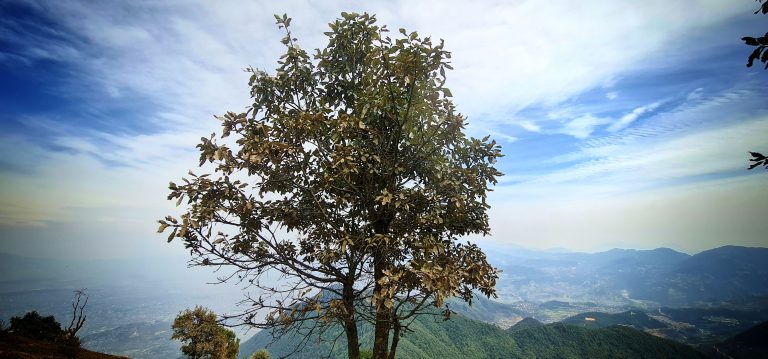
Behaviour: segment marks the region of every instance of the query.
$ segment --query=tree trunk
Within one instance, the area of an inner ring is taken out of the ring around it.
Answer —
[[[388,343],[390,327],[390,310],[383,305],[377,305],[376,310],[374,332],[374,338],[373,359],[388,359]],[[384,262],[380,253],[375,253],[373,258],[374,262],[374,279],[375,283],[374,288],[374,293],[380,293],[381,287],[379,280],[384,276],[383,271]]]
[[[392,317],[393,331],[393,336],[389,353],[389,359],[396,359],[396,351],[399,340],[401,328],[400,324],[394,312]]]
[[[376,313],[376,321],[374,333],[374,351],[373,349],[374,359],[388,359],[388,343],[390,327],[389,312],[383,305]]]
[[[353,317],[346,320],[344,327],[346,334],[347,341],[348,359],[360,359],[360,353],[358,333],[356,323]]]
[[[360,359],[359,338],[355,314],[353,286],[344,284],[343,292],[345,307],[347,314],[344,319],[344,328],[346,335],[347,341],[348,359]]]

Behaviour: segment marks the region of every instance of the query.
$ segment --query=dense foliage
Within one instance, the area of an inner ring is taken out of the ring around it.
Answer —
[[[14,334],[34,339],[53,342],[60,340],[64,336],[64,331],[58,321],[52,315],[43,317],[36,311],[31,311],[20,317],[13,316],[10,320],[10,326],[9,330]]]
[[[222,115],[222,132],[200,140],[200,167],[213,168],[214,174],[192,174],[180,184],[171,183],[169,198],[188,205],[180,218],[168,217],[160,221],[160,232],[171,229],[169,240],[180,238],[193,255],[193,265],[232,267],[234,280],[247,281],[258,293],[246,299],[247,310],[238,317],[253,327],[303,330],[305,337],[324,332],[338,323],[343,328],[350,358],[359,358],[358,320],[374,323],[374,358],[394,358],[399,341],[416,315],[437,313],[425,308],[443,306],[447,298],[456,296],[471,302],[474,290],[493,297],[497,273],[478,246],[457,241],[463,235],[489,232],[486,195],[500,174],[493,165],[502,152],[495,141],[467,137],[464,133],[465,117],[456,112],[445,84],[450,55],[440,42],[401,29],[397,38],[391,38],[386,27],[376,25],[376,16],[344,13],[329,26],[327,47],[310,55],[298,46],[290,31],[291,18],[276,16],[278,25],[287,32],[282,42],[287,47],[275,74],[249,68],[252,104],[246,112]],[[264,280],[271,275],[280,275],[280,283]]]
[[[750,359],[759,358],[768,358],[768,322],[763,322],[727,340],[708,347],[708,353],[714,358],[731,358],[729,359],[740,358]]]
[[[249,358],[250,359],[270,359],[270,355],[268,351],[265,349],[260,349],[252,354]]]
[[[172,325],[173,333],[172,338],[183,342],[181,349],[184,354],[194,359],[233,359],[237,357],[239,349],[239,340],[234,333],[218,324],[216,315],[211,310],[198,306],[193,309],[188,309],[180,313],[175,319]]]

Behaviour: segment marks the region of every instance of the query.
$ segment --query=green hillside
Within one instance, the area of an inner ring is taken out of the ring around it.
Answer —
[[[706,358],[706,356],[687,345],[654,336],[626,326],[613,326],[605,328],[594,329],[559,323],[554,323],[544,326],[513,332],[512,336],[522,351],[518,358],[560,358],[564,359],[591,358]]]
[[[590,328],[603,328],[618,325],[630,326],[640,330],[666,328],[665,324],[648,316],[645,312],[639,311],[627,311],[625,312],[612,314],[599,312],[589,312],[576,315],[562,320],[561,323],[575,325]]]
[[[459,314],[467,318],[493,324],[503,328],[509,327],[531,314],[516,308],[512,305],[491,300],[481,295],[475,295],[471,305],[463,301],[454,298],[448,300],[448,304],[451,311]]]
[[[443,358],[496,358],[509,357],[508,353],[520,352],[513,340],[509,340],[509,335],[496,326],[454,315],[451,320],[445,322],[439,317],[421,317],[410,326],[413,331],[400,340],[398,350],[398,358],[430,359],[438,357]],[[319,353],[331,353],[331,343],[324,341],[318,342],[316,337],[308,341],[302,351],[291,353],[304,337],[298,334],[287,334],[271,345],[272,337],[267,332],[263,331],[241,344],[240,355],[243,357],[266,346],[274,358],[278,358],[292,353],[291,358],[304,359],[317,358]],[[364,347],[372,346],[373,337],[372,328],[368,325],[363,325],[360,331],[360,341]],[[346,358],[345,342],[340,338],[337,342],[331,358]],[[340,327],[329,331],[323,336],[326,340],[342,335]]]
[[[507,329],[509,331],[518,331],[543,326],[544,324],[537,320],[531,317],[526,317],[517,323],[513,326]]]
[[[398,358],[419,359],[439,358],[444,359],[487,358],[699,358],[706,356],[686,345],[653,336],[628,327],[615,326],[594,329],[559,323],[525,328],[517,330],[503,330],[495,326],[456,315],[446,322],[434,317],[422,317],[413,323],[411,332],[401,339],[398,349]],[[241,344],[241,358],[265,346],[275,359],[290,354],[302,336],[287,334],[270,345],[272,338],[267,332],[261,332]],[[329,342],[318,342],[314,337],[299,351],[292,354],[291,358],[316,358],[327,353],[332,353],[331,358],[346,358],[343,339],[339,339],[333,351]],[[361,329],[361,342],[364,347],[370,347],[372,339],[370,327],[365,324]],[[326,338],[332,338],[342,333],[339,329],[327,333]]]
[[[763,322],[721,343],[716,344],[704,349],[714,358],[747,359],[755,359],[768,358],[768,322]]]

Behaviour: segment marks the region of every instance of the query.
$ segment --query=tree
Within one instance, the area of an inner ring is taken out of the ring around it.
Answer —
[[[63,332],[59,323],[52,315],[43,317],[36,311],[30,311],[22,317],[13,316],[10,320],[10,332],[22,336],[35,339],[52,342],[58,341],[62,336]]]
[[[88,297],[85,292],[85,288],[79,290],[75,290],[75,295],[71,305],[72,309],[72,318],[69,325],[66,329],[63,329],[63,334],[65,342],[74,346],[80,346],[80,340],[76,333],[81,330],[85,323],[87,316],[83,313],[88,301]]]
[[[373,353],[371,350],[367,349],[364,349],[360,351],[360,359],[369,359],[373,358]]]
[[[223,358],[229,358],[233,359],[237,358],[239,351],[239,344],[240,340],[236,336],[236,335],[233,331],[220,326],[219,329],[219,335],[224,337],[226,345],[225,347],[226,349]]]
[[[210,310],[200,306],[196,306],[193,310],[188,309],[182,312],[176,317],[172,326],[173,331],[172,338],[183,342],[184,344],[181,348],[183,353],[188,356],[195,359],[232,359],[236,358],[239,350],[239,341],[234,333],[218,324],[216,314]]]
[[[307,338],[324,335],[331,326],[340,325],[344,330],[349,358],[360,358],[358,321],[370,321],[374,327],[373,357],[379,359],[395,358],[398,341],[417,314],[449,314],[444,299],[456,296],[470,303],[476,290],[487,296],[495,296],[495,282],[499,275],[476,245],[458,241],[464,235],[489,233],[487,193],[501,174],[493,165],[502,152],[495,141],[467,137],[464,133],[465,118],[457,112],[445,83],[450,56],[442,43],[402,29],[394,40],[373,15],[344,13],[329,26],[327,46],[310,57],[296,42],[290,31],[290,17],[276,15],[277,23],[287,34],[282,40],[286,50],[274,75],[249,67],[252,105],[243,113],[230,112],[218,118],[222,125],[221,135],[201,138],[199,166],[211,172],[200,175],[190,172],[181,185],[171,182],[168,199],[187,206],[179,218],[169,216],[160,221],[159,233],[170,229],[169,241],[179,237],[192,256],[191,265],[232,268],[220,281],[242,281],[257,292],[245,296],[243,312],[228,317],[249,326],[272,329],[276,336],[293,329]]]
[[[252,354],[253,355],[249,358],[252,359],[270,359],[270,355],[268,351],[265,349],[259,349],[259,350]]]
[[[71,347],[80,347],[80,340],[76,333],[84,326],[86,318],[84,311],[88,298],[85,293],[85,289],[75,290],[75,294],[72,304],[73,313],[71,322],[67,328],[63,329],[60,323],[52,315],[44,317],[35,311],[31,311],[27,313],[22,317],[12,317],[10,321],[11,324],[9,330],[18,335],[50,342],[60,342]]]

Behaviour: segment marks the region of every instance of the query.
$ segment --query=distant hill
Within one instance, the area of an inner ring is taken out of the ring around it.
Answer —
[[[620,313],[612,314],[596,312],[588,312],[573,316],[561,321],[561,323],[574,325],[589,328],[603,328],[617,325],[630,326],[639,330],[656,329],[668,327],[664,323],[650,317],[645,312],[639,311],[627,311]]]
[[[420,359],[439,358],[443,359],[484,358],[692,358],[706,358],[703,354],[686,345],[653,336],[631,328],[618,326],[594,329],[558,323],[545,325],[536,325],[530,320],[525,320],[524,328],[505,330],[455,314],[449,321],[441,321],[431,317],[422,317],[415,321],[411,332],[401,339],[398,354],[399,358]],[[240,356],[244,357],[265,346],[276,359],[290,353],[300,338],[296,335],[286,334],[270,345],[272,339],[267,332],[260,332],[241,344]],[[314,358],[331,352],[331,358],[346,358],[345,346],[341,338],[333,350],[329,343],[310,339],[302,350],[293,354],[291,358]],[[361,329],[363,346],[370,346],[372,341],[370,328],[365,324]],[[334,337],[341,332],[335,332],[328,337]]]
[[[508,329],[508,331],[517,331],[543,326],[544,324],[539,321],[535,319],[530,317],[526,317]]]
[[[768,313],[764,307],[758,308],[751,308],[749,303],[723,302],[720,307],[662,308],[648,312],[638,309],[617,313],[586,312],[563,319],[561,323],[579,326],[587,328],[603,328],[616,325],[628,326],[658,336],[695,346],[707,347],[720,342],[748,329],[763,321],[768,320]],[[743,309],[733,309],[742,305]]]
[[[749,329],[759,323],[768,320],[768,313],[765,309],[751,310],[748,306],[740,307],[738,302],[721,303],[721,307],[689,308],[663,308],[658,312],[649,314],[656,318],[662,319],[669,323],[669,329],[661,329],[658,333],[670,338],[692,344],[709,344],[721,341]]]
[[[0,331],[0,358],[15,358],[24,359],[28,358],[41,359],[77,358],[86,359],[128,359],[125,357],[115,356],[96,352],[80,348],[71,348],[60,344],[42,341],[19,336],[9,333]]]
[[[569,302],[593,302],[611,305],[642,305],[657,304],[667,306],[691,306],[706,302],[738,299],[753,296],[768,295],[768,248],[757,248],[733,246],[724,246],[699,253],[692,256],[666,248],[650,250],[617,249],[596,253],[561,252],[557,253],[528,251],[490,254],[493,264],[498,263],[503,271],[497,286],[500,295],[508,300],[513,299],[536,302],[558,301]]]
[[[512,336],[522,350],[521,358],[649,358],[706,358],[706,356],[689,346],[676,342],[651,335],[626,326],[613,326],[605,328],[593,329],[559,323],[555,323],[542,326],[514,332]]]
[[[768,358],[768,322],[763,322],[746,331],[739,334],[721,343],[716,344],[708,348],[708,353],[714,358],[749,359],[757,359]]]
[[[531,314],[512,305],[491,300],[481,295],[475,295],[471,305],[461,300],[455,299],[449,299],[448,303],[450,310],[467,318],[497,325],[502,328],[508,328]]]
[[[683,261],[658,283],[667,288],[667,295],[666,302],[674,304],[694,300],[703,300],[745,297],[755,295],[765,295],[768,291],[768,248],[756,248],[732,246],[726,246],[699,253]]]
[[[650,250],[622,249],[615,248],[608,251],[591,254],[587,255],[589,260],[583,265],[591,266],[595,269],[604,271],[609,269],[624,270],[628,267],[646,267],[650,266],[665,267],[676,265],[690,258],[690,255],[667,248],[658,248]]]

